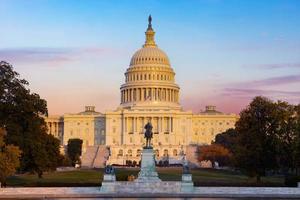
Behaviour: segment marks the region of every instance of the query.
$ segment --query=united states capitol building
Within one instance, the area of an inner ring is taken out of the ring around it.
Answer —
[[[210,144],[214,139],[217,134],[234,127],[239,115],[234,114],[225,114],[216,110],[215,106],[206,106],[205,111],[198,113],[183,110],[180,104],[180,87],[176,84],[175,77],[175,73],[165,52],[158,48],[154,38],[155,34],[151,22],[150,16],[148,27],[145,33],[146,39],[144,44],[141,49],[137,50],[132,57],[129,66],[125,72],[125,81],[120,88],[120,105],[115,110],[102,113],[96,111],[94,106],[86,106],[84,111],[74,114],[65,114],[61,116],[49,116],[46,120],[49,133],[60,139],[62,146],[66,146],[70,138],[79,138],[83,140],[83,146],[82,165],[89,167],[101,167],[104,163],[117,164],[124,164],[128,161],[133,162],[139,162],[142,148],[145,142],[144,135],[144,127],[146,123],[150,121],[153,126],[153,137],[152,142],[156,155],[157,162],[168,159],[170,163],[181,160],[182,156],[186,155],[189,161],[196,162],[196,145]]]

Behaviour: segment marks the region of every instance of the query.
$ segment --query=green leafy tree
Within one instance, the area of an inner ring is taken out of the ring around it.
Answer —
[[[20,160],[21,152],[17,146],[11,145],[6,145],[4,142],[4,136],[5,130],[2,128],[0,128],[0,187],[2,186],[6,186],[6,181],[7,177],[13,175],[16,171],[20,164]]]
[[[277,151],[278,139],[276,133],[277,130],[276,119],[273,112],[277,110],[273,102],[268,99],[264,97],[258,97],[254,98],[250,105],[240,113],[240,118],[236,124],[236,130],[238,134],[236,142],[234,154],[236,165],[239,168],[250,176],[256,177],[257,181],[260,181],[261,177],[265,175],[266,170],[278,169],[277,156]]]
[[[83,141],[81,139],[75,138],[73,139],[69,139],[68,142],[67,149],[68,157],[69,157],[71,161],[73,166],[75,166],[76,163],[80,163],[81,161],[80,162],[80,157],[82,153],[82,145]]]
[[[42,177],[43,172],[53,168],[58,164],[59,154],[59,140],[50,135],[48,135],[46,125],[43,116],[47,116],[47,104],[45,100],[40,98],[39,94],[31,93],[28,88],[28,83],[25,79],[20,79],[18,73],[14,71],[11,65],[2,61],[0,63],[0,127],[6,127],[7,132],[6,143],[9,144],[13,144],[19,147],[22,151],[20,171],[38,172],[39,177]]]
[[[273,125],[276,129],[276,134],[278,138],[277,152],[278,152],[277,158],[280,169],[286,174],[291,170],[292,170],[292,172],[295,167],[296,158],[294,154],[297,137],[296,118],[294,106],[291,105],[286,102],[281,101],[277,101],[279,102],[274,103],[276,109],[274,109],[274,120]]]
[[[293,146],[293,150],[294,166],[297,175],[300,175],[300,104],[298,104],[298,105],[294,107],[295,115],[295,136]]]
[[[231,128],[227,130],[226,131],[216,135],[215,139],[214,144],[218,144],[223,146],[224,147],[228,149],[232,152],[233,152],[234,146],[236,142],[237,133],[235,129]]]

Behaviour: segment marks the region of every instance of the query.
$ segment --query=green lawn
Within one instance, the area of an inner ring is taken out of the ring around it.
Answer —
[[[13,176],[8,179],[8,186],[77,186],[100,186],[102,181],[103,173],[103,168],[98,170],[82,170],[63,172],[57,172],[45,173],[42,179],[37,178],[37,175],[27,174]],[[222,170],[208,169],[196,169],[191,171],[193,175],[193,181],[196,186],[284,186],[284,182],[283,177],[266,177],[262,178],[262,182],[260,184],[256,184],[255,179],[250,179],[247,177],[238,173],[229,171]],[[177,181],[181,180],[182,168],[158,168],[159,175],[162,180],[167,181]],[[136,176],[139,170],[138,168],[120,168],[116,170],[117,180],[122,181],[126,180],[128,175],[134,175]]]

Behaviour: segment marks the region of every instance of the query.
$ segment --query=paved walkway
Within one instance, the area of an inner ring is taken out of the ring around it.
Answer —
[[[0,199],[13,199],[54,198],[86,198],[125,197],[211,197],[234,198],[241,197],[264,198],[291,198],[300,199],[300,188],[258,187],[195,187],[194,192],[184,193],[137,193],[135,190],[131,193],[106,193],[100,192],[100,187],[33,187],[21,188],[0,188]]]

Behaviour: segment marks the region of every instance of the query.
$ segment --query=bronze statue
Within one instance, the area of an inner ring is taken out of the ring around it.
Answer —
[[[144,136],[146,139],[146,144],[145,148],[152,148],[151,145],[151,139],[153,136],[152,128],[153,128],[152,124],[149,122],[145,125],[144,129],[145,127],[145,132]]]
[[[112,174],[112,176],[115,172],[115,171],[112,165],[106,165],[104,170],[105,174]]]
[[[152,31],[152,19],[151,15],[149,15],[148,20],[148,29],[151,29]]]
[[[148,20],[149,24],[152,25],[151,22],[152,22],[152,18],[151,15],[149,15]]]

